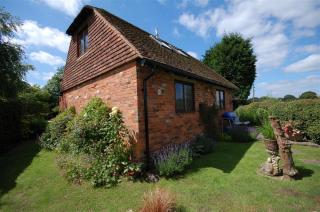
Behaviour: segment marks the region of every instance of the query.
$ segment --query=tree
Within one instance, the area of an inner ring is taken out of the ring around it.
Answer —
[[[23,63],[24,56],[24,52],[21,46],[20,46],[10,41],[21,22],[20,21],[2,8],[0,8],[0,70],[0,98],[14,98],[17,94],[19,90],[21,90],[24,84],[23,79],[25,75],[28,70],[32,69],[32,65],[27,65]]]
[[[296,99],[296,97],[294,95],[288,94],[284,96],[283,99],[285,101],[291,101]]]
[[[32,139],[43,132],[46,126],[47,121],[46,120],[50,112],[49,107],[49,101],[50,97],[49,92],[45,90],[36,85],[32,86],[26,83],[22,91],[18,92],[17,98],[20,103],[21,107],[21,127],[22,139]]]
[[[47,84],[44,86],[44,90],[45,90],[49,93],[50,97],[49,102],[50,107],[51,111],[53,108],[54,112],[57,112],[56,109],[59,103],[60,89],[60,82],[62,78],[64,70],[64,66],[58,68],[56,73],[55,74],[52,78],[48,80]]]
[[[207,65],[213,69],[227,79],[235,84],[239,89],[235,94],[235,96],[241,99],[247,99],[256,76],[256,57],[253,50],[253,46],[250,39],[244,39],[240,34],[236,33],[233,33],[224,35],[220,43],[218,43],[213,47],[206,51],[204,56],[203,63]]]
[[[317,98],[317,94],[315,92],[311,91],[307,91],[303,93],[298,97],[301,99],[313,99]]]

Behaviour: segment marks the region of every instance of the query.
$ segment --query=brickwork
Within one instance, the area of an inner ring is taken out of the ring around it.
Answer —
[[[181,143],[192,139],[196,136],[203,133],[204,127],[201,123],[199,113],[199,104],[204,103],[208,105],[213,105],[215,102],[215,92],[217,89],[225,91],[225,102],[226,106],[224,110],[219,110],[219,115],[222,115],[223,111],[232,111],[232,94],[230,90],[222,87],[195,80],[190,79],[172,74],[163,70],[161,70],[153,76],[148,82],[148,94],[149,130],[150,150],[154,151],[165,145],[172,143]],[[188,82],[193,84],[195,97],[195,112],[181,113],[176,113],[175,108],[175,80]],[[143,97],[143,92],[139,92],[138,100],[139,98],[139,114],[140,134],[144,136]],[[138,71],[138,85],[139,91],[142,90],[143,82],[143,78],[151,72],[143,70]]]
[[[147,66],[141,67],[138,65],[136,51],[110,24],[95,11],[87,18],[83,25],[88,27],[89,47],[88,51],[82,56],[78,57],[77,34],[73,35],[70,44],[62,85],[63,94],[60,99],[60,107],[63,108],[74,106],[78,113],[84,105],[93,97],[101,97],[110,107],[117,106],[123,114],[124,120],[127,127],[133,131],[137,142],[135,153],[136,158],[142,158],[145,150],[144,108],[143,87],[143,81],[151,72]],[[148,81],[148,109],[150,150],[155,151],[168,144],[173,143],[179,143],[187,141],[202,133],[204,128],[200,121],[199,112],[199,103],[205,103],[211,106],[215,101],[215,93],[216,89],[225,90],[226,109],[220,112],[232,110],[232,95],[231,90],[220,86],[216,86],[205,82],[176,75],[164,69],[157,69],[157,73]],[[194,84],[195,102],[195,111],[188,113],[176,113],[175,108],[175,80],[185,81]]]

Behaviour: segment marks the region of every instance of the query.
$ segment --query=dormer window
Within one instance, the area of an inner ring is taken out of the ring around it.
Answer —
[[[88,48],[88,30],[89,29],[85,28],[78,34],[78,40],[79,40],[78,44],[79,56],[80,56],[86,52]]]

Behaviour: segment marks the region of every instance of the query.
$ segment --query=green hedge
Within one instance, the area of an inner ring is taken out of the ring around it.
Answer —
[[[7,151],[15,145],[21,140],[21,118],[22,114],[21,107],[21,103],[15,100],[8,101],[6,100],[0,99],[0,149],[0,153],[6,152]]]
[[[236,112],[242,121],[249,121],[255,125],[261,125],[264,118],[269,115],[273,115],[279,117],[281,122],[293,120],[295,124],[295,127],[305,132],[308,138],[314,142],[320,144],[320,99],[308,99],[304,100],[298,100],[287,102],[280,101],[274,100],[270,100],[259,102],[255,102],[248,105],[239,107]]]

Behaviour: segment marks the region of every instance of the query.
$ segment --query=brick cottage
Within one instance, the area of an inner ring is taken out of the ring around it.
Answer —
[[[222,111],[232,111],[232,93],[237,87],[208,67],[182,50],[155,36],[117,17],[102,9],[89,6],[85,6],[65,32],[72,37],[68,53],[65,70],[61,84],[60,108],[62,109],[72,106],[78,111],[93,97],[101,97],[108,105],[118,107],[123,114],[125,125],[135,132],[137,144],[134,152],[137,158],[149,157],[149,153],[159,149],[167,144],[185,142],[204,132],[204,127],[199,118],[199,103],[210,105],[216,104]]]

